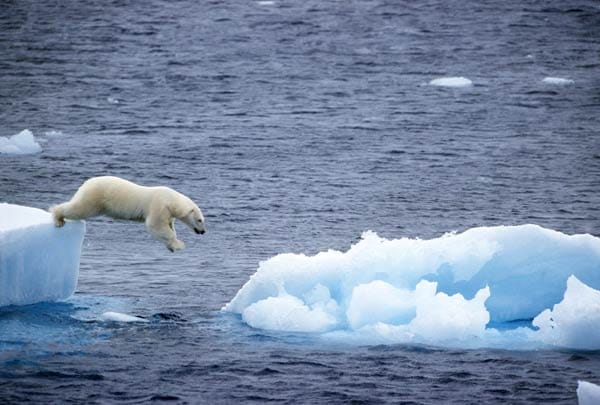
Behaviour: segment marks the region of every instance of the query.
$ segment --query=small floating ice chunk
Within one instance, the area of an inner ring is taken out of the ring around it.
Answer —
[[[261,6],[271,6],[275,4],[275,1],[269,0],[260,0],[262,1],[257,1],[257,4]]]
[[[150,322],[146,319],[142,318],[122,313],[108,311],[100,315],[100,319],[104,321],[111,322],[144,322],[142,323]]]
[[[579,405],[596,405],[600,404],[600,386],[589,382],[583,381],[578,381],[578,386],[577,390],[578,402]]]
[[[85,223],[81,221],[68,221],[62,229],[55,227],[50,213],[36,208],[0,203],[0,306],[33,304],[39,302],[67,299],[76,289],[81,248],[85,231]]]
[[[428,83],[433,86],[448,87],[455,88],[467,87],[472,86],[473,82],[469,79],[464,77],[444,77],[440,78],[434,79]]]
[[[567,282],[567,287],[562,301],[554,306],[552,310],[546,309],[533,319],[533,325],[540,328],[537,334],[539,339],[546,343],[556,346],[580,349],[600,349],[600,291],[594,289],[581,282],[574,276],[570,276]]]
[[[565,85],[574,83],[574,81],[570,79],[558,77],[547,77],[542,80],[542,82],[546,84],[559,85]]]
[[[58,130],[50,130],[45,132],[44,131],[44,135],[48,137],[56,137],[63,136],[63,135],[62,131]]]
[[[40,145],[35,139],[31,131],[26,129],[17,134],[9,137],[0,137],[0,153],[5,154],[20,155],[39,153],[42,149]]]

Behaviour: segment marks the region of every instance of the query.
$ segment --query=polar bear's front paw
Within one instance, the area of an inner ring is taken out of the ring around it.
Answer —
[[[173,252],[180,250],[185,248],[185,244],[181,241],[176,239],[175,240],[170,242],[167,246],[170,251]]]

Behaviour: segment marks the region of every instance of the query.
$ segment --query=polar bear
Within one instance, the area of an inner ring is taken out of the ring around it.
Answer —
[[[145,222],[148,231],[156,238],[164,242],[169,250],[173,252],[184,248],[185,244],[177,238],[174,227],[174,220],[179,219],[199,234],[205,234],[204,217],[199,207],[188,197],[168,187],[145,187],[118,177],[106,176],[91,178],[84,182],[69,201],[50,208],[56,227],[62,227],[65,223],[65,219],[85,219],[100,215],[106,215],[113,218]]]

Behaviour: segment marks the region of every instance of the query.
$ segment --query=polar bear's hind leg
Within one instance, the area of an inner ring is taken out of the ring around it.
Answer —
[[[54,222],[57,227],[62,227],[65,223],[65,219],[81,220],[96,216],[100,214],[100,209],[94,204],[85,204],[74,197],[71,201],[51,207],[50,211],[52,214]]]
[[[63,212],[62,207],[63,204],[59,205],[51,206],[49,210],[52,215],[53,220],[56,227],[63,227],[65,224],[65,220]]]

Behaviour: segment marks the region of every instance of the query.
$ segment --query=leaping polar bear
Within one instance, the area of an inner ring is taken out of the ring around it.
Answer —
[[[181,220],[198,234],[205,234],[204,217],[199,207],[188,197],[168,187],[150,187],[142,186],[118,177],[108,176],[89,178],[82,184],[70,201],[50,207],[56,227],[62,227],[65,223],[65,219],[72,219],[79,220],[101,215],[105,215],[117,219],[145,222],[148,231],[157,239],[163,241],[169,250],[173,252],[184,248],[185,244],[177,238],[173,224],[175,219]]]

